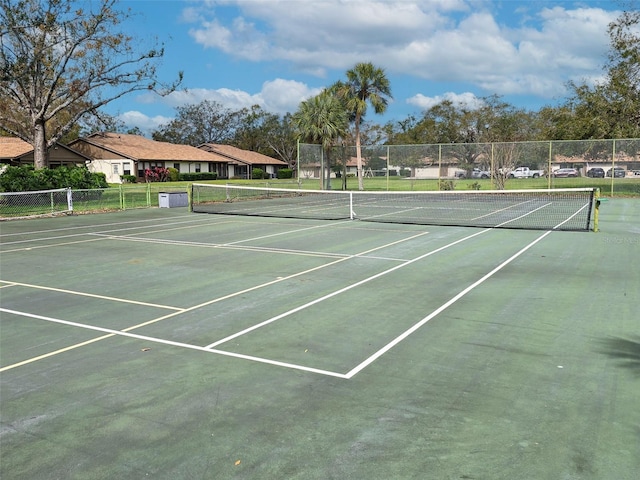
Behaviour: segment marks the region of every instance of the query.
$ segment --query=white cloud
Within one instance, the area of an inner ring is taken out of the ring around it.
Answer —
[[[138,127],[143,132],[147,133],[158,128],[159,125],[168,123],[172,120],[171,118],[159,115],[153,116],[151,117],[138,111],[127,111],[117,116],[117,118],[123,122],[128,128]]]
[[[280,79],[276,79],[264,83],[260,95],[264,101],[263,107],[268,111],[281,114],[297,111],[300,102],[305,100],[320,93],[321,88],[309,88],[306,84],[296,81]]]
[[[233,110],[258,105],[270,112],[281,114],[296,111],[300,102],[320,91],[307,83],[277,76],[309,75],[328,86],[357,62],[370,61],[386,70],[395,96],[395,108],[410,105],[426,110],[444,98],[474,108],[484,95],[525,96],[546,100],[566,95],[566,84],[569,80],[592,83],[602,76],[602,67],[608,47],[607,27],[620,13],[597,8],[588,3],[550,2],[497,2],[486,0],[319,0],[315,1],[273,0],[201,0],[186,3],[179,19],[197,50],[196,67],[211,73],[191,88],[174,92],[166,97],[146,93],[135,98],[138,103],[154,104],[156,111],[171,115],[170,109],[207,100],[216,101]],[[129,111],[127,123],[142,128],[166,117],[146,117],[139,112]],[[242,70],[249,63],[255,66]],[[269,77],[260,77],[266,71]]]
[[[165,97],[147,93],[137,97],[135,101],[145,104],[158,103],[173,108],[200,103],[205,100],[214,101],[232,110],[238,110],[258,105],[270,113],[283,114],[296,111],[301,101],[320,93],[321,88],[312,88],[301,82],[277,78],[273,80],[265,82],[259,92],[253,93],[225,88],[215,89],[209,89],[199,88],[175,91]],[[137,126],[145,132],[156,128],[161,124],[168,123],[172,118],[161,116],[149,117],[137,111],[129,111],[118,116],[128,126]]]
[[[223,15],[218,1],[207,11],[208,2],[201,4],[200,21],[191,30],[192,39],[203,46],[220,50],[237,59],[253,61],[286,61],[298,70],[323,76],[329,70],[345,70],[360,61],[371,61],[385,68],[389,74],[409,75],[428,81],[463,82],[477,86],[489,94],[532,94],[545,99],[562,94],[567,80],[592,76],[600,70],[608,46],[607,25],[619,14],[594,7],[570,8],[566,5],[540,8],[534,3],[525,9],[514,7],[510,12],[510,25],[497,20],[497,9],[504,11],[510,8],[507,1],[500,6],[492,2],[464,0],[369,1],[359,0],[325,0],[314,2],[293,2],[286,0],[254,0],[250,1],[222,2],[224,6],[234,5],[238,8],[230,18]],[[191,11],[188,18],[197,18]]]
[[[475,94],[468,92],[457,94],[453,92],[444,93],[446,94],[430,97],[420,94],[418,94],[408,99],[406,103],[416,106],[425,111],[446,100],[450,101],[457,106],[463,106],[472,110],[480,108],[484,103],[482,99],[477,97]]]

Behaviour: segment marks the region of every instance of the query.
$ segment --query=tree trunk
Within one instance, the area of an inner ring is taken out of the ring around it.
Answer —
[[[34,169],[42,169],[47,167],[47,146],[45,129],[44,122],[38,120],[35,122],[34,129]]]
[[[364,190],[363,181],[363,175],[362,160],[361,151],[360,126],[360,118],[361,117],[357,116],[355,122],[355,129],[356,151],[357,166],[358,188],[360,191]]]

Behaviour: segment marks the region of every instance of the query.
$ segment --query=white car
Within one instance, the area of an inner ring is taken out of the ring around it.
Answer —
[[[471,178],[482,179],[487,179],[491,177],[491,175],[490,171],[481,170],[476,168],[475,167],[471,173]]]

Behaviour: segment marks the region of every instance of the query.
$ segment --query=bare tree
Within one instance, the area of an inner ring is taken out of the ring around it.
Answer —
[[[141,53],[134,51],[137,44],[132,37],[118,30],[121,23],[132,16],[129,11],[123,12],[116,9],[117,0],[103,0],[87,3],[70,0],[0,0],[0,127],[11,134],[19,137],[34,146],[34,163],[36,168],[44,168],[47,163],[47,150],[66,134],[84,117],[98,114],[99,108],[126,94],[137,91],[154,91],[162,95],[173,91],[182,79],[182,72],[171,85],[159,85],[156,76],[156,63],[164,54],[163,48],[152,48]]]

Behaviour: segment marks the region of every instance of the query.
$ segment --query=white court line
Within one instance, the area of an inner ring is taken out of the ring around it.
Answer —
[[[477,220],[497,214],[513,208],[519,207],[528,203],[532,200],[528,200],[526,201],[520,202],[497,210],[493,210],[488,213],[471,219],[473,221]],[[525,214],[512,220],[507,221],[506,223],[516,220],[536,211],[537,210],[546,206],[550,204],[546,204],[541,207]]]
[[[84,324],[38,315],[2,308],[0,308],[2,312],[66,325],[110,334],[99,338],[103,339],[115,336],[123,336],[154,343],[184,348],[231,357],[249,360],[255,362],[278,366],[341,378],[345,378],[344,374],[304,366],[285,362],[276,361],[259,357],[252,356],[225,351],[208,349],[200,346],[178,342],[116,330]],[[43,355],[33,359],[0,368],[0,372],[14,368],[48,356],[50,355]],[[98,340],[94,339],[88,342],[82,342],[85,344]],[[68,349],[62,349],[57,352],[67,351]]]
[[[490,229],[480,231],[468,236],[445,245],[413,259],[405,261],[402,263],[386,270],[340,289],[302,305],[243,330],[219,340],[206,346],[205,348],[212,348],[222,344],[279,320],[328,299],[338,295],[369,282],[387,274],[409,265],[474,237],[490,231]]]
[[[103,241],[105,238],[92,238],[88,239],[72,241],[53,244],[41,245],[34,246],[28,247],[23,247],[15,248],[8,250],[0,250],[0,253],[5,254],[9,253],[27,251],[39,249],[49,248],[62,246],[76,244],[94,242],[99,241]],[[82,236],[86,236],[86,234],[82,234]],[[79,235],[71,235],[74,236],[81,236]],[[10,242],[13,243],[20,243],[18,242]]]
[[[184,246],[206,248],[246,251],[266,252],[271,253],[280,253],[304,256],[309,256],[327,258],[335,258],[350,257],[353,256],[349,254],[331,253],[323,253],[314,251],[310,251],[287,249],[272,247],[266,247],[248,246],[236,245],[240,242],[224,243],[212,243],[170,240],[138,238],[127,236],[123,236],[105,235],[104,239],[109,239],[119,241],[135,242],[176,246]],[[103,234],[94,234],[98,236]]]
[[[57,235],[46,237],[30,238],[8,242],[2,241],[0,245],[10,245],[23,243],[38,242],[46,240],[54,240],[61,238],[80,237],[97,233],[120,232],[128,230],[139,230],[144,228],[154,227],[158,225],[138,225],[132,227],[120,228],[112,230],[83,232],[77,233],[70,233],[63,235]],[[1,235],[6,237],[14,235],[34,235],[40,233],[63,232],[72,230],[93,229],[118,225],[127,225],[131,223],[139,223],[137,222],[122,222],[103,225],[89,225],[81,227],[76,227],[62,228],[51,230],[44,230],[29,232],[10,233]],[[182,221],[165,223],[162,225],[181,225],[195,223],[192,221]],[[198,227],[202,225],[212,225],[209,223],[199,222],[193,227]],[[157,221],[157,218],[152,221]]]
[[[61,232],[84,229],[92,229],[122,225],[126,225],[138,223],[147,223],[152,222],[156,223],[160,220],[156,218],[155,219],[143,220],[136,220],[93,225],[71,226],[61,228],[42,230],[28,232],[28,234],[33,234],[57,232]],[[13,233],[1,233],[0,238],[14,236],[25,235],[25,232],[17,232]],[[189,218],[191,215],[185,215],[183,216],[172,217],[174,218]],[[142,225],[138,228],[145,228],[146,226]]]
[[[581,208],[577,211],[571,216],[561,223],[555,227],[553,228],[555,229],[559,228],[562,225],[566,223],[572,219],[581,212],[581,211],[590,206],[590,203],[587,203]]]
[[[301,256],[325,258],[353,258],[355,254],[337,253],[325,253],[314,251],[288,249],[273,247],[263,247],[238,245],[239,242],[224,243],[224,244],[181,241],[138,238],[114,236],[106,236],[107,239],[165,245],[185,246],[194,247],[220,249],[251,252],[259,252],[283,254]],[[392,261],[406,261],[402,259],[385,257],[374,257],[366,256],[369,258],[382,259]],[[355,255],[364,257],[364,254],[360,253]],[[411,238],[407,238],[399,241],[404,241]]]
[[[10,242],[1,242],[0,247],[4,247],[8,245],[19,245],[42,241],[58,240],[63,238],[92,237],[87,239],[40,245],[15,248],[8,250],[0,250],[2,254],[17,252],[34,250],[38,249],[53,248],[62,246],[100,241],[111,238],[108,235],[94,232],[85,232],[83,233],[77,233],[52,237],[36,238]],[[142,228],[148,228],[148,226],[142,226],[138,227],[130,227],[111,231],[119,231],[134,230]],[[198,224],[187,227],[183,226],[175,228],[189,228],[198,227],[204,224]],[[180,224],[187,222],[173,222]],[[140,232],[139,234],[148,232]]]
[[[59,288],[42,286],[41,285],[29,284],[11,281],[0,280],[0,284],[5,283],[14,286],[19,286],[41,290],[53,291],[55,292],[100,299],[124,303],[157,308],[174,310],[180,312],[182,312],[186,309],[178,307],[150,303],[107,296],[82,292],[63,289]]]
[[[157,318],[126,328],[121,330],[121,332],[128,332],[146,326],[207,306],[262,288],[266,287],[306,274],[343,262],[351,258],[360,257],[377,250],[384,248],[428,234],[428,232],[422,232],[412,236],[389,243],[348,257],[340,258],[334,261],[283,277],[239,291],[201,303],[191,307],[179,310]],[[19,363],[5,367],[1,371],[20,366],[45,358],[61,353],[72,350],[103,339],[108,338],[114,334],[101,337],[69,346]],[[247,356],[235,355],[241,358],[252,358]],[[210,352],[214,350],[209,349],[205,350]],[[332,374],[335,376],[341,375],[339,374]]]
[[[213,349],[214,344],[205,347],[155,338],[141,335],[128,333],[128,331],[138,327],[133,327],[120,331],[87,325],[0,308],[0,311],[26,316],[107,333],[110,334],[101,337],[21,362],[0,368],[0,372],[66,351],[116,335],[131,337],[151,342],[208,352],[257,362],[315,373],[345,379],[350,379],[420,328],[429,321],[438,315],[514,260],[547,236],[552,231],[548,231],[543,234],[503,262],[498,266],[455,296],[409,329],[345,374],[319,369],[247,355]],[[410,261],[412,262],[448,247],[491,230],[487,229],[466,237],[441,248]],[[179,311],[166,316],[169,317],[179,314]],[[403,264],[390,270],[394,270],[403,266]],[[144,323],[147,324],[155,322],[153,321]],[[254,330],[253,328],[244,331]]]
[[[345,376],[348,380],[368,366],[376,360],[416,331],[432,319],[438,315],[485,281],[525,252],[552,232],[551,230],[546,232],[506,260],[481,278],[463,290],[406,331],[348,372]]]

